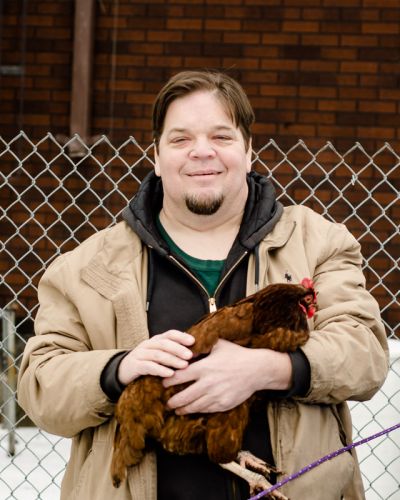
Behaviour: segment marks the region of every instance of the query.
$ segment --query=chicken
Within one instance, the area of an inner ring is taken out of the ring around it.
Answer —
[[[249,481],[251,493],[266,489],[271,485],[265,477],[271,470],[265,463],[241,449],[243,434],[248,423],[250,408],[258,396],[257,394],[231,410],[209,414],[192,414],[179,416],[167,408],[166,403],[172,396],[189,384],[182,384],[164,389],[161,378],[148,375],[140,377],[125,388],[116,406],[115,415],[117,422],[111,470],[113,485],[118,488],[126,473],[126,468],[140,462],[146,449],[146,438],[156,439],[167,452],[178,454],[208,454],[209,459]],[[316,310],[316,295],[312,281],[306,277],[300,284],[279,283],[270,285],[250,296],[207,315],[187,331],[196,338],[192,349],[195,357],[208,354],[219,339],[225,339],[248,348],[266,348],[284,352],[294,351],[308,340],[309,332],[307,318],[311,318]],[[283,495],[275,489],[270,498],[285,499]]]

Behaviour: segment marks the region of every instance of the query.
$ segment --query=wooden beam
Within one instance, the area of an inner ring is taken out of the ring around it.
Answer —
[[[75,0],[74,40],[73,47],[73,66],[70,117],[70,135],[78,134],[85,142],[90,140],[90,130],[92,83],[93,49],[95,4],[95,0]],[[72,156],[82,156],[85,152],[85,148],[76,141],[73,141],[69,147],[69,151]]]

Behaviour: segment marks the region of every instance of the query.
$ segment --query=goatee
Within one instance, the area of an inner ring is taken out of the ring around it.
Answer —
[[[213,215],[218,211],[222,204],[224,200],[224,196],[221,194],[220,196],[210,199],[202,199],[195,196],[186,196],[185,201],[187,208],[193,213],[199,215]]]

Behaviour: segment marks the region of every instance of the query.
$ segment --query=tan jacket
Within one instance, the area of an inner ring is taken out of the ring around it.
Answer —
[[[145,308],[147,253],[138,238],[124,221],[94,235],[74,250],[56,259],[44,275],[39,286],[40,308],[35,322],[36,336],[28,340],[21,366],[18,389],[19,402],[34,422],[41,428],[55,434],[73,438],[71,455],[62,484],[62,499],[156,500],[156,457],[150,452],[138,467],[132,467],[127,480],[117,489],[113,488],[109,474],[115,422],[113,418],[114,405],[108,401],[100,386],[100,374],[110,358],[120,350],[131,349],[148,336]],[[285,281],[285,274],[291,274],[294,283],[307,276],[314,279],[318,295],[319,310],[315,316],[311,337],[303,349],[311,365],[311,387],[307,397],[269,403],[267,410],[273,450],[277,466],[286,474],[291,474],[313,461],[351,442],[351,419],[345,400],[352,399],[361,401],[371,398],[384,382],[388,368],[387,343],[377,304],[365,288],[359,245],[343,225],[331,223],[305,207],[296,206],[287,208],[272,232],[266,236],[260,247],[260,267],[261,285]],[[287,484],[281,491],[294,500],[339,500],[343,495],[346,500],[364,499],[357,462],[350,453],[345,453]],[[250,257],[248,274],[248,293],[254,292],[254,258]]]

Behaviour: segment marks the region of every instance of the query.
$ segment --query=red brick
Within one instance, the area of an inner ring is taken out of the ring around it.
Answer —
[[[263,71],[257,70],[253,71],[249,69],[243,76],[241,83],[245,85],[247,82],[256,83],[276,83],[277,81],[278,75],[274,72]]]
[[[359,9],[360,18],[364,21],[368,20],[371,21],[379,21],[381,17],[381,15],[382,9],[375,9],[361,8],[363,9]]]
[[[362,31],[363,33],[384,35],[389,34],[400,34],[400,27],[398,23],[391,23],[387,22],[385,23],[364,23],[362,26]]]
[[[300,85],[299,90],[299,95],[302,97],[317,97],[332,98],[337,97],[337,89],[333,87],[301,87]]]
[[[322,4],[323,4],[324,7],[330,7],[332,6],[337,7],[341,6],[342,7],[359,7],[363,4],[362,3],[363,0],[323,0]]]
[[[37,16],[31,15],[27,17],[27,25],[32,26],[53,26],[54,24],[54,20],[52,16],[40,15]]]
[[[241,21],[233,20],[229,20],[224,19],[220,20],[205,20],[205,29],[208,30],[215,30],[232,31],[236,31],[240,30],[241,26]]]
[[[384,5],[381,0],[363,0],[363,6],[366,7],[376,7],[381,9],[384,8],[386,9],[391,7],[395,8],[399,8],[399,0],[384,0]]]
[[[154,41],[161,41],[159,42],[168,41],[174,41],[178,42],[182,41],[183,37],[183,36],[182,32],[174,31],[163,30],[157,31],[153,30],[149,30],[146,35],[146,39],[151,42]],[[143,35],[144,37],[144,32]]]
[[[242,28],[244,31],[248,31],[272,33],[277,32],[277,33],[281,31],[281,27],[280,22],[276,21],[256,20],[248,20],[244,19],[246,20],[242,20]]]
[[[391,127],[392,128],[364,127],[357,127],[357,134],[359,138],[365,138],[363,137],[377,139],[379,138],[385,140],[389,140],[395,137],[395,130]]]
[[[103,28],[109,28],[113,29],[114,27],[123,30],[127,28],[128,24],[128,18],[124,17],[112,18],[114,17],[99,17],[99,18],[96,23],[96,27]]]
[[[318,135],[326,137],[355,137],[356,129],[353,127],[348,127],[328,125],[319,125],[318,128]]]
[[[218,5],[222,3],[224,3],[220,1],[222,0],[206,0],[207,4],[216,4]],[[239,6],[242,2],[242,0],[231,0],[230,2],[229,0],[228,6],[231,5],[235,4],[239,4]],[[253,2],[248,2],[251,3],[255,3]],[[205,1],[203,0],[204,1],[200,3],[202,3]],[[182,0],[177,0],[180,1]]]
[[[190,30],[188,29],[198,30],[202,28],[203,26],[203,20],[201,19],[181,19],[175,18],[177,19],[167,19],[166,28],[169,29],[181,29]]]
[[[259,44],[260,42],[260,34],[258,33],[246,33],[241,31],[240,33],[234,33],[226,32],[228,33],[223,33],[223,38],[224,42],[231,43],[236,43],[240,42],[242,44]]]
[[[352,46],[359,47],[359,46],[376,47],[378,44],[378,37],[370,35],[343,35],[341,38],[341,44],[339,45],[346,46]]]
[[[293,34],[285,34],[280,33],[276,34],[263,34],[262,37],[262,43],[268,45],[281,45],[294,44],[298,44],[299,40],[299,35]]]
[[[222,33],[218,31],[212,31],[208,32],[200,31],[185,31],[183,34],[183,41],[198,42],[201,48],[202,42],[218,43],[222,42]]]
[[[329,46],[339,46],[339,36],[331,34],[330,35],[322,34],[309,35],[303,34],[301,37],[302,44],[308,45]]]
[[[323,124],[335,124],[335,117],[334,113],[309,112],[302,111],[298,113],[298,119],[300,123]]]
[[[282,29],[284,32],[307,33],[315,33],[319,31],[319,22],[303,21],[284,21],[282,24]]]
[[[221,58],[217,57],[185,57],[181,68],[187,68],[185,67],[192,68],[216,68],[221,67]]]
[[[382,99],[390,99],[388,100],[394,99],[398,101],[400,100],[400,89],[383,89],[379,90],[379,98]]]
[[[116,57],[116,63],[119,67],[119,65],[137,66],[141,66],[145,64],[145,57],[142,55],[133,55],[117,54]]]
[[[332,59],[340,61],[349,60],[355,60],[357,57],[357,49],[353,48],[343,48],[337,47],[333,48],[321,47],[321,59]]]
[[[390,75],[397,74],[398,76],[400,69],[400,64],[398,63],[386,63],[382,62],[379,66],[379,69],[381,73],[387,73],[392,74]]]
[[[301,99],[289,97],[283,98],[278,98],[278,108],[283,109],[288,109],[309,110],[313,110],[317,109],[317,99],[307,99],[303,98]]]
[[[260,88],[260,94],[262,95],[273,96],[290,96],[297,95],[297,88],[294,86],[288,87],[290,86],[265,85],[261,85]]]
[[[25,99],[30,100],[42,101],[46,101],[50,100],[51,92],[52,91],[47,90],[39,89],[41,90],[33,89],[31,90],[24,90],[23,95]]]
[[[24,124],[39,125],[49,125],[50,121],[50,116],[46,114],[25,114],[23,118],[23,122]]]
[[[229,58],[224,58],[223,61],[223,67],[229,68],[244,69],[258,69],[259,67],[259,59],[247,57],[248,58],[236,58],[233,57]]]
[[[35,33],[36,39],[42,39],[46,40],[49,39],[53,40],[58,39],[66,39],[70,38],[71,34],[71,30],[69,29],[57,28],[47,28],[49,27],[42,28],[38,27],[40,28],[35,28]]]
[[[316,127],[313,125],[298,124],[300,125],[287,125],[289,126],[282,125],[278,125],[278,134],[286,135],[290,135],[296,137],[300,139],[307,137],[312,137],[316,135]]]
[[[358,99],[376,99],[378,95],[378,90],[374,88],[361,88],[356,87],[352,88],[339,88],[339,98],[360,100]]]
[[[300,61],[300,71],[304,70],[305,71],[329,72],[337,72],[339,68],[339,63],[334,61],[318,61],[318,64],[314,61]]]
[[[246,5],[250,6],[251,5],[260,5],[269,7],[272,6],[279,6],[282,4],[282,0],[244,0],[246,1]],[[242,3],[242,1],[240,0],[241,1],[236,0],[235,4],[236,3]]]
[[[349,62],[345,61],[340,64],[340,68],[342,72],[359,73],[376,73],[379,65],[375,62],[361,62],[355,61]]]
[[[35,58],[37,63],[42,64],[51,64],[49,65],[58,64],[70,64],[70,56],[68,53],[64,54],[47,52],[43,52],[41,53],[37,53]]]
[[[257,134],[264,135],[266,140],[269,136],[275,135],[275,134],[277,130],[277,125],[269,123],[258,123],[256,122],[253,126],[252,130],[254,134]]]
[[[276,59],[278,60],[270,59],[266,59],[261,61],[261,69],[268,70],[284,71],[288,71],[297,70],[299,65],[298,61],[294,60],[282,60]]]
[[[393,101],[390,102],[386,101],[374,101],[370,102],[368,101],[364,101],[359,103],[359,107],[360,111],[374,111],[378,113],[396,113],[397,102]]]
[[[251,103],[254,109],[257,110],[258,108],[275,109],[277,105],[277,101],[275,98],[265,97],[251,97]]]
[[[318,103],[318,108],[322,111],[327,111],[329,110],[334,111],[355,111],[357,104],[355,100],[334,100],[328,99],[330,100],[320,100]]]
[[[146,38],[146,33],[143,31],[134,30],[130,29],[125,29],[123,30],[119,30],[118,33],[118,40],[125,41],[144,41]],[[151,41],[152,41],[150,37],[149,39]]]
[[[242,55],[246,57],[272,58],[276,59],[280,55],[277,47],[254,46],[244,46],[242,49]]]

